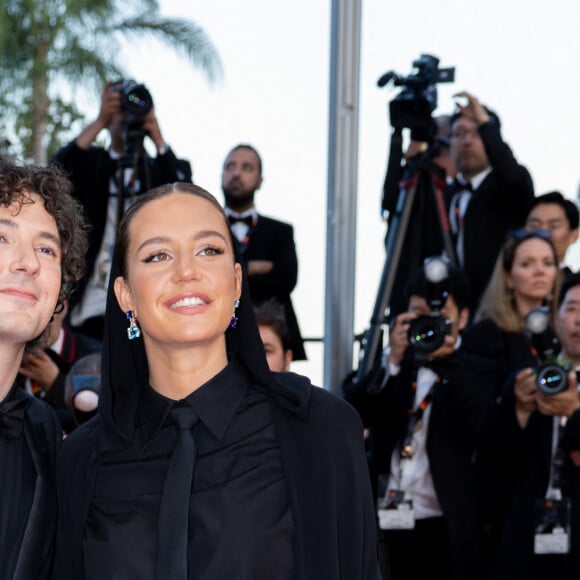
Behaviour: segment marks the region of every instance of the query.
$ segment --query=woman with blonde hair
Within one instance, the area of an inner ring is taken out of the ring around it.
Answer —
[[[496,400],[487,419],[487,435],[477,454],[477,468],[482,492],[483,536],[487,565],[491,566],[501,537],[507,512],[512,501],[520,456],[519,445],[527,419],[536,407],[536,391],[533,370],[540,362],[525,327],[526,317],[532,309],[543,306],[548,308],[553,322],[555,316],[560,285],[560,273],[556,254],[548,231],[516,230],[509,234],[498,257],[489,283],[483,296],[473,324],[464,334],[465,348],[478,360],[481,383],[487,384],[489,390],[481,395],[489,401]]]

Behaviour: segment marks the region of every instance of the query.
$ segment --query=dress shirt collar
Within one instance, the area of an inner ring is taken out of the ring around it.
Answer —
[[[241,364],[236,360],[231,360],[223,370],[188,396],[183,400],[193,408],[196,414],[216,439],[221,440],[246,394],[250,385],[250,381]],[[143,391],[139,402],[138,415],[145,441],[145,447],[149,444],[164,424],[173,406],[179,402],[168,398],[155,391],[148,385]]]
[[[492,166],[490,166],[469,180],[466,180],[461,173],[457,173],[457,181],[464,184],[468,182],[470,183],[473,191],[476,191],[482,183],[492,170]]]
[[[242,219],[251,216],[252,218],[257,220],[258,216],[256,209],[253,207],[243,212],[239,213],[234,211],[226,206],[224,208],[224,212],[228,218],[231,217]]]

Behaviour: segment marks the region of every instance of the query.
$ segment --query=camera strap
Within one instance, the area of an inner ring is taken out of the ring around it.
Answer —
[[[553,420],[552,447],[551,451],[550,472],[550,477],[546,493],[546,499],[558,500],[562,500],[561,483],[561,479],[562,471],[565,455],[560,445],[561,441],[563,428],[562,417],[554,415]]]
[[[435,385],[441,381],[438,376],[435,381],[419,404],[415,409],[412,408],[408,410],[409,418],[405,437],[402,444],[400,453],[401,459],[411,459],[415,453],[414,436],[421,428],[423,416],[432,399]],[[417,380],[416,377],[412,384],[413,393],[417,392]]]

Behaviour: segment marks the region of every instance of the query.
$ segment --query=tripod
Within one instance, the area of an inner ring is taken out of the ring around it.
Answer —
[[[144,134],[141,128],[140,124],[131,123],[127,122],[124,128],[124,136],[125,150],[123,155],[117,159],[115,174],[117,180],[118,192],[118,200],[116,222],[117,229],[125,210],[125,202],[128,195],[132,198],[136,195],[151,188],[151,181],[149,173],[149,169],[146,160],[146,155],[143,143]],[[132,173],[129,188],[125,183],[125,169],[132,169]]]
[[[421,265],[424,258],[438,252],[422,246],[420,238],[425,232],[413,231],[415,244],[410,244],[410,255],[403,269],[399,268],[401,255],[409,229],[410,218],[414,204],[431,196],[443,245],[442,249],[448,256],[451,266],[456,266],[455,252],[451,240],[449,223],[443,193],[445,185],[445,171],[433,162],[436,152],[435,144],[429,144],[426,150],[412,158],[405,167],[400,180],[393,178],[400,174],[401,147],[402,143],[401,129],[394,129],[384,189],[383,208],[388,204],[386,197],[396,195],[395,209],[391,214],[386,240],[386,257],[380,280],[379,287],[369,327],[364,334],[361,344],[363,352],[356,375],[356,383],[369,375],[378,356],[383,324],[385,323],[387,308],[390,304],[396,277],[404,283],[411,272]],[[398,192],[394,192],[394,187],[398,187]]]

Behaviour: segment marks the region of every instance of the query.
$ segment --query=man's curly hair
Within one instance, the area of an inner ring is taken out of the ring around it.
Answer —
[[[44,167],[20,164],[0,157],[0,207],[8,207],[14,205],[17,214],[24,204],[34,203],[31,194],[35,194],[42,198],[46,211],[55,219],[62,249],[61,272],[61,286],[56,307],[55,313],[62,311],[64,301],[68,298],[83,275],[85,266],[84,257],[87,247],[86,225],[81,206],[72,196],[72,185],[63,172],[56,166]]]

